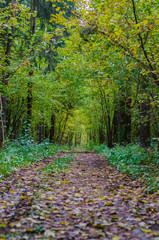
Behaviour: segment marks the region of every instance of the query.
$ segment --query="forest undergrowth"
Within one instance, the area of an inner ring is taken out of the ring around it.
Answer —
[[[66,149],[69,147],[63,146],[58,147],[58,145],[50,143],[48,140],[46,140],[39,144],[39,143],[34,142],[32,138],[26,138],[22,136],[17,140],[13,140],[7,143],[6,142],[5,148],[2,149],[0,153],[0,179],[2,178],[10,175],[10,173],[15,171],[20,167],[24,167],[30,165],[35,162],[38,162],[55,154],[59,149]]]
[[[128,144],[124,146],[116,145],[116,146],[112,148],[108,148],[107,146],[103,145],[96,145],[92,142],[90,142],[87,147],[87,149],[91,150],[95,150],[97,153],[101,154],[106,157],[111,165],[116,167],[117,169],[118,170],[125,174],[128,174],[133,179],[138,179],[145,184],[147,192],[151,193],[158,190],[159,188],[159,152],[157,151],[157,147],[155,148],[148,148],[146,149],[142,147],[138,144]]]
[[[159,236],[159,231],[158,210],[159,204],[158,200],[159,194],[157,191],[151,194],[147,193],[141,181],[129,178],[129,176],[120,172],[113,166],[109,162],[105,157],[92,151],[82,153],[82,150],[72,155],[72,151],[65,151],[63,150],[52,157],[35,162],[31,165],[20,168],[1,181],[0,190],[0,239],[7,239],[11,240],[26,239],[32,240],[39,239],[66,239],[71,240],[75,239],[80,240],[86,239],[103,240],[144,240],[158,240]]]
[[[147,149],[143,148],[138,144],[129,144],[125,146],[116,145],[114,148],[109,148],[105,145],[97,145],[90,141],[85,149],[90,150],[94,150],[98,153],[104,156],[108,159],[110,164],[116,167],[119,171],[132,177],[132,179],[139,179],[145,186],[146,192],[152,193],[159,190],[159,153],[156,148],[151,148]],[[62,146],[58,146],[57,144],[53,144],[46,140],[39,144],[35,142],[30,138],[21,137],[17,140],[14,140],[7,143],[5,147],[0,154],[0,179],[9,176],[11,172],[15,172],[19,167],[24,167],[30,165],[35,162],[38,162],[55,154],[60,150],[77,149],[81,149],[81,146],[74,147]],[[67,161],[62,161],[57,159],[55,163],[46,167],[46,172],[52,171],[52,169],[56,169],[58,173],[63,166],[67,165]]]

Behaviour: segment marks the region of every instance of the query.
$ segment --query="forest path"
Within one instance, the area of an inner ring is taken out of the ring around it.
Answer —
[[[132,181],[128,176],[124,175],[111,166],[105,158],[97,154],[91,153],[79,153],[74,156],[75,160],[69,166],[67,171],[49,176],[42,175],[41,169],[55,160],[57,156],[61,157],[70,152],[61,152],[55,156],[19,170],[11,177],[0,183],[0,239],[49,239],[78,240],[91,239],[116,240],[120,239],[143,240],[152,239],[159,240],[159,197],[158,193],[148,195],[144,193],[142,184],[138,181]]]

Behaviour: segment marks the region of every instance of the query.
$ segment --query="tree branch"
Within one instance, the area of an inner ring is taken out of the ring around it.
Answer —
[[[154,69],[151,63],[149,58],[148,57],[146,50],[145,51],[143,40],[141,34],[139,33],[138,35],[140,40],[141,46],[142,49],[145,57],[148,63],[151,70],[155,70]],[[137,17],[135,4],[134,0],[131,0],[133,5],[133,11],[136,24],[138,24],[139,23]]]

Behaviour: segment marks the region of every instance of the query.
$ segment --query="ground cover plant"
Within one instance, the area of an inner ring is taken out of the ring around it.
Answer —
[[[34,142],[32,138],[29,138],[21,137],[18,140],[14,140],[7,144],[5,148],[0,152],[0,178],[4,177],[9,176],[10,173],[14,171],[18,168],[20,167],[24,167],[33,163],[49,157],[53,155],[57,152],[59,148],[57,144],[53,144],[46,140],[39,144],[39,143]],[[67,149],[67,147],[61,146],[60,149]]]
[[[140,181],[130,179],[128,175],[120,172],[105,159],[105,157],[92,151],[81,150],[74,153],[74,159],[67,169],[58,172],[53,170],[58,167],[58,163],[65,164],[70,158],[71,151],[66,150],[58,153],[52,157],[43,160],[39,162],[35,162],[31,165],[25,168],[21,168],[13,174],[11,178],[6,178],[1,182],[0,187],[0,239],[7,239],[16,240],[27,239],[31,240],[38,239],[56,239],[54,240],[66,239],[70,240],[75,239],[80,240],[87,239],[102,240],[106,239],[111,240],[129,240],[136,239],[141,240],[145,239],[150,240],[158,240],[159,235],[158,206],[158,202],[159,192],[148,194],[144,193],[144,186]],[[51,171],[49,171],[51,165]]]
[[[56,172],[59,173],[63,171],[63,172],[66,171],[66,170],[68,166],[68,164],[70,164],[73,159],[73,155],[65,155],[61,157],[59,157],[53,162],[42,169],[43,173],[43,174],[47,175],[46,174],[49,176]]]
[[[120,171],[126,174],[129,174],[132,178],[136,179],[140,179],[144,182],[143,183],[147,185],[146,189],[149,192],[157,191],[159,188],[159,152],[154,148],[145,149],[138,144],[129,144],[125,146],[116,145],[116,146],[112,148],[108,148],[107,146],[103,145],[96,145],[92,142],[90,142],[87,147],[87,149],[95,150],[99,153],[103,155],[108,159],[110,164],[114,166]]]
[[[158,16],[159,8],[158,0],[121,0],[92,0],[0,0],[0,239],[7,238],[13,240],[27,239],[31,240],[48,238],[55,239],[81,240],[85,239],[134,240],[158,240],[159,236],[158,208],[159,186],[159,138],[159,63],[158,59],[159,39],[158,31],[159,27],[159,20]]]

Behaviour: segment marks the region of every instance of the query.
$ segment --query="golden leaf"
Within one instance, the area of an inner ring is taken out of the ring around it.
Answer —
[[[145,233],[151,233],[151,230],[150,229],[142,228],[140,229]]]
[[[102,200],[106,200],[108,198],[105,196],[103,197],[98,197]]]
[[[121,239],[117,236],[115,236],[111,239],[114,240],[118,240]]]
[[[106,204],[107,206],[111,206],[115,205],[111,202],[106,201],[105,205]]]
[[[69,182],[65,180],[59,182],[63,183],[68,184]]]
[[[60,7],[58,7],[57,6],[56,11],[59,11],[60,9]]]

